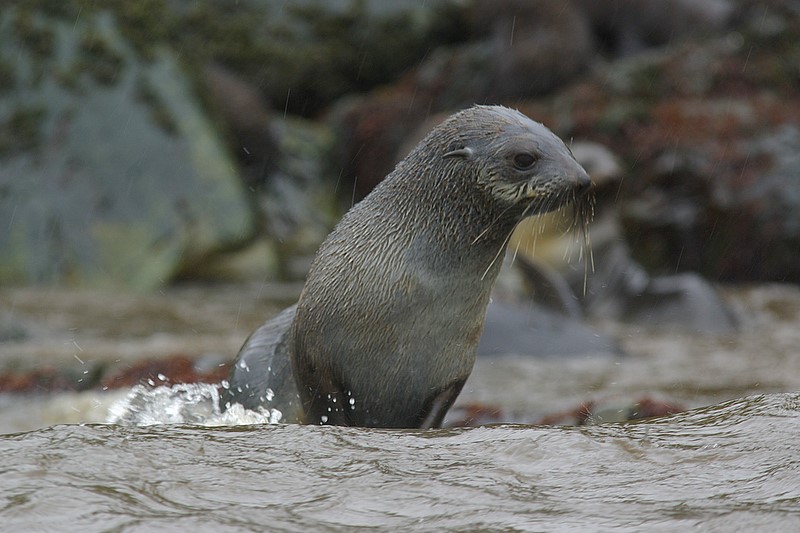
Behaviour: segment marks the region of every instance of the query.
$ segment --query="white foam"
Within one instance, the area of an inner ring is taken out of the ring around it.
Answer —
[[[280,423],[283,414],[277,409],[260,409],[256,411],[248,410],[236,403],[222,413],[219,406],[218,384],[178,384],[170,386],[162,386],[153,388],[140,385],[133,387],[126,397],[114,403],[108,410],[107,423],[135,426],[143,426],[163,424],[187,424],[209,426],[268,424]]]

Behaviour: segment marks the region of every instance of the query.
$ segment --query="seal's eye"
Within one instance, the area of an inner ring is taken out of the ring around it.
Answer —
[[[513,160],[514,164],[517,169],[524,170],[528,169],[533,166],[536,161],[536,157],[529,153],[519,153],[514,156]]]

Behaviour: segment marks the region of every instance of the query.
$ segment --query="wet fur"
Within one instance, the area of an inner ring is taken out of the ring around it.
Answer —
[[[522,218],[561,207],[583,197],[591,181],[561,140],[540,124],[515,111],[497,106],[476,106],[456,114],[435,128],[374,191],[347,213],[319,249],[288,329],[263,327],[244,344],[231,375],[231,386],[223,401],[271,407],[294,406],[299,395],[304,422],[376,427],[437,427],[471,372],[492,286],[513,228]],[[298,393],[274,398],[274,405],[260,402],[265,388],[285,391],[290,375],[264,377],[266,360],[274,368],[276,358],[290,361]],[[531,168],[517,168],[515,156],[527,152],[536,158]],[[291,311],[282,313],[282,325],[291,317]]]

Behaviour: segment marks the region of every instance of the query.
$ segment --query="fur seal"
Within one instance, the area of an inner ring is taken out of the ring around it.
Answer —
[[[433,129],[368,196],[349,210],[319,248],[298,302],[254,332],[240,350],[221,400],[223,409],[237,402],[248,408],[276,408],[284,413],[283,421],[368,427],[419,428],[438,427],[472,370],[491,290],[513,229],[523,218],[572,204],[583,207],[592,182],[566,145],[545,126],[512,109],[499,106],[475,106],[455,114]]]

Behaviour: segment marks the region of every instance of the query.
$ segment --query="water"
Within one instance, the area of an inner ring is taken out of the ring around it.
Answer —
[[[755,396],[650,422],[572,428],[509,426],[452,430],[408,431],[271,425],[207,428],[183,426],[60,426],[0,437],[0,505],[5,529],[141,531],[164,527],[171,530],[220,531],[258,530],[283,531],[342,531],[371,527],[386,530],[464,530],[573,531],[577,530],[674,531],[697,527],[718,531],[788,530],[800,523],[800,394],[773,394]]]
[[[479,360],[459,403],[482,402],[500,406],[513,419],[521,420],[568,408],[588,399],[620,400],[647,394],[685,404],[694,410],[645,422],[575,427],[510,425],[468,429],[397,431],[268,424],[275,413],[214,413],[216,387],[199,385],[175,389],[142,389],[125,400],[130,391],[92,391],[36,397],[0,397],[0,530],[145,531],[156,529],[210,531],[349,531],[366,527],[381,530],[674,531],[696,528],[706,531],[791,531],[800,525],[800,329],[800,289],[789,286],[762,286],[725,292],[743,323],[742,331],[732,336],[706,336],[602,323],[601,327],[617,336],[630,355],[624,358],[586,356],[568,359],[514,357]],[[207,317],[201,313],[207,293],[180,292],[118,305],[108,318],[100,310],[112,307],[108,299],[82,296],[58,293],[55,302],[25,291],[3,294],[23,320],[33,319],[48,333],[0,346],[0,360],[16,356],[88,360],[98,357],[125,361],[129,353],[168,353],[177,346],[196,346],[200,323],[206,349],[234,352],[259,314],[239,292],[218,296]],[[132,400],[151,426],[135,427],[100,423]],[[155,323],[137,323],[133,333],[124,328],[130,317],[150,314]],[[164,316],[173,317],[173,327],[165,326]]]

